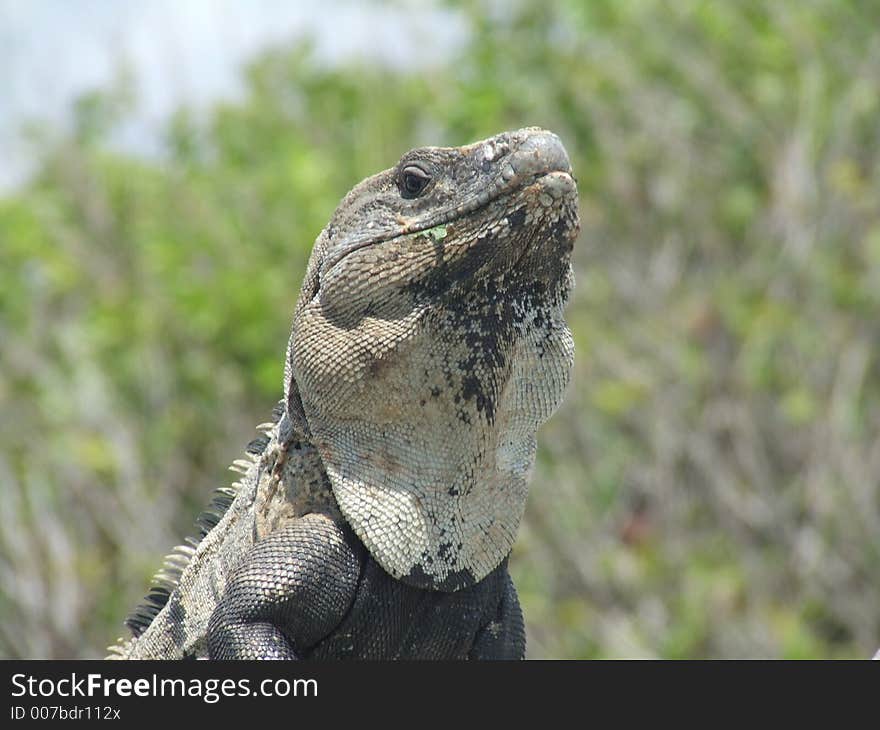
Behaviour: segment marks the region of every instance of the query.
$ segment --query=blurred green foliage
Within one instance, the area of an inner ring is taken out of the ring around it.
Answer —
[[[168,126],[163,160],[148,162],[114,152],[107,139],[138,108],[131,84],[85,96],[75,105],[73,132],[44,134],[33,181],[0,202],[0,656],[95,657],[123,631],[121,620],[143,593],[164,552],[192,530],[192,519],[279,395],[288,321],[312,242],[345,191],[416,145],[466,143],[509,128],[538,124],[558,132],[570,151],[581,192],[582,232],[576,248],[577,289],[568,314],[577,345],[576,372],[563,409],[544,427],[529,507],[511,564],[527,619],[531,657],[866,657],[880,645],[880,319],[880,4],[866,0],[807,0],[795,3],[614,0],[492,3],[473,0],[448,5],[467,20],[468,40],[439,66],[390,69],[362,59],[328,68],[305,42],[268,50],[247,69],[245,98],[204,111],[181,109]]]

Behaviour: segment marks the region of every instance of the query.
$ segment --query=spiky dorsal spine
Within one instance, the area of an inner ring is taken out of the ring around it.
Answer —
[[[199,537],[187,537],[184,544],[178,545],[164,558],[162,566],[152,579],[148,593],[140,604],[133,609],[124,622],[132,633],[133,638],[120,637],[115,645],[108,647],[110,658],[125,658],[130,650],[131,643],[145,631],[168,602],[171,595],[179,584],[181,575],[189,563],[199,544],[224,515],[243,485],[239,480],[230,485],[216,488],[208,505],[196,519]],[[275,427],[283,412],[283,403],[279,402],[273,410],[271,421],[259,424],[256,428],[260,435],[251,441],[245,449],[246,459],[236,459],[228,469],[244,475],[252,463],[258,460],[265,450],[270,440],[268,433]]]

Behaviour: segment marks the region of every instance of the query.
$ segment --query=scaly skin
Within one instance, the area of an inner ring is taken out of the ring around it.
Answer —
[[[506,565],[524,508],[539,426],[558,406],[569,375],[574,347],[562,315],[572,282],[570,255],[578,227],[576,187],[565,151],[555,134],[526,128],[460,148],[422,148],[407,153],[395,167],[365,180],[347,195],[316,242],[294,314],[286,361],[282,412],[255,453],[233,501],[215,527],[162,578],[151,608],[141,609],[132,624],[140,635],[115,649],[122,658],[514,658],[525,655],[523,621]]]

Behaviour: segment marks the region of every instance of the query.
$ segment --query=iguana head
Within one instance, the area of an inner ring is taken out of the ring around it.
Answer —
[[[341,510],[375,559],[393,576],[418,587],[453,591],[482,579],[509,554],[523,511],[536,448],[535,431],[559,404],[572,365],[573,343],[562,313],[572,282],[570,255],[578,227],[576,186],[565,150],[556,134],[532,128],[506,133],[460,148],[419,148],[406,153],[396,166],[359,183],[345,198],[316,242],[294,316],[285,377],[289,420],[299,419],[321,456]]]

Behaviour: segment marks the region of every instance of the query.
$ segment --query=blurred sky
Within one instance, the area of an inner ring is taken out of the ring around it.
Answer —
[[[339,0],[0,0],[0,193],[23,179],[33,154],[22,141],[21,128],[26,121],[37,120],[63,124],[72,100],[83,92],[108,86],[122,67],[129,69],[134,79],[138,98],[138,119],[125,127],[115,141],[125,149],[142,154],[156,154],[162,122],[182,101],[196,108],[216,99],[234,97],[238,90],[238,73],[243,63],[265,46],[308,34],[315,38],[318,55],[329,62],[349,56],[367,56],[394,64],[430,63],[444,58],[464,37],[464,23],[453,12],[430,7],[428,3],[400,2],[385,5]]]

